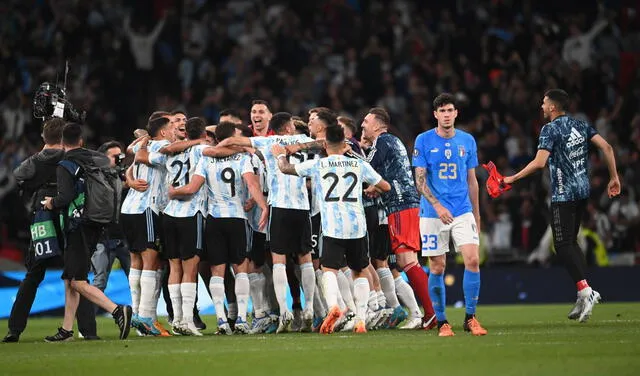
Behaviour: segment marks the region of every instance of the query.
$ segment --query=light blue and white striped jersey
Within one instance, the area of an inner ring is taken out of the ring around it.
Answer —
[[[244,210],[244,206],[247,188],[242,176],[246,173],[254,173],[250,155],[245,153],[240,153],[224,158],[216,158],[204,157],[198,164],[195,174],[204,177],[207,185],[208,215],[217,218],[236,218],[247,219],[247,215]]]
[[[202,152],[207,146],[205,145],[195,145],[178,154],[167,157],[166,167],[170,186],[178,187],[187,185],[195,174],[197,165],[203,157]],[[173,217],[183,218],[195,216],[197,212],[200,212],[206,217],[207,192],[205,187],[201,187],[197,192],[190,196],[185,196],[182,200],[174,199],[170,199],[164,211],[164,213]]]
[[[152,141],[151,140],[148,145],[150,167],[142,163],[135,162],[133,170],[134,179],[140,179],[145,180],[148,184],[148,188],[145,192],[140,192],[130,188],[122,204],[121,213],[126,214],[142,214],[147,208],[151,208],[156,214],[164,210],[168,200],[168,191],[166,179],[166,169],[165,164],[166,160],[166,156],[156,152],[163,147],[171,143],[166,140]],[[139,150],[141,144],[136,144],[133,149],[134,153]]]
[[[254,137],[250,138],[253,147],[259,149],[264,155],[267,173],[267,185],[269,189],[269,194],[268,203],[273,207],[302,210],[309,210],[310,208],[305,178],[285,174],[280,171],[277,164],[277,158],[272,153],[270,149],[273,144],[287,145],[315,141],[306,135],[293,135],[279,136],[261,137]],[[290,163],[296,165],[304,162],[305,158],[301,153],[296,153],[288,157]]]
[[[268,196],[268,192],[266,180],[266,171],[263,163],[257,155],[253,154],[251,156],[251,163],[254,173],[258,176],[259,184],[266,200]],[[256,204],[247,214],[248,216],[248,221],[253,231],[264,233],[266,234],[267,225],[262,231],[259,227],[259,222],[262,211]],[[246,194],[245,201],[251,197],[247,189]]]
[[[295,166],[296,172],[299,176],[309,176],[313,178],[314,188],[320,198],[321,222],[322,234],[332,238],[347,239],[355,239],[366,236],[367,229],[362,197],[362,182],[373,185],[378,184],[382,178],[368,163],[362,160],[351,158],[341,155],[332,155],[318,160],[311,160]]]

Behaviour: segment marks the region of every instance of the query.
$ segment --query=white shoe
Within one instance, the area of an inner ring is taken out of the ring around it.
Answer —
[[[183,335],[192,336],[203,336],[203,335],[195,325],[192,321],[188,323],[182,323],[181,328]]]
[[[280,315],[279,320],[278,329],[277,327],[276,334],[277,334],[281,333],[290,329],[290,325],[293,320],[293,314],[289,311],[285,311],[284,313]]]
[[[237,334],[248,334],[250,333],[250,329],[248,323],[243,320],[239,318],[238,318],[234,326],[234,333]]]
[[[578,321],[582,323],[586,322],[590,317],[592,313],[593,308],[596,304],[600,302],[601,298],[600,294],[596,290],[592,290],[588,296],[583,298],[583,309],[579,316]]]
[[[312,309],[305,309],[302,313],[302,323],[301,332],[312,332],[313,328],[313,322],[314,314]]]
[[[218,319],[217,323],[218,327],[217,332],[214,334],[219,335],[232,335],[233,333],[228,323],[228,322]]]
[[[379,311],[374,311],[370,309],[367,309],[366,317],[365,321],[366,329],[368,330],[372,330],[374,326],[377,321],[378,317],[377,312]]]
[[[250,333],[251,334],[257,334],[264,333],[272,322],[270,316],[266,315],[263,317],[259,318],[253,317]]]
[[[355,315],[356,314],[347,309],[341,317],[339,318],[334,327],[334,332],[344,331],[345,326],[350,322],[348,321],[354,321]]]
[[[399,328],[399,329],[406,330],[421,329],[422,327],[422,318],[418,317],[413,317],[408,319],[404,322],[406,323],[400,327]]]
[[[345,323],[343,328],[339,331],[344,332],[350,332],[354,329],[356,321],[357,321],[354,314],[354,317],[350,319]]]
[[[178,321],[174,320],[173,320],[171,324],[171,333],[174,335],[186,335],[184,334],[184,330],[182,327],[182,323]]]
[[[302,310],[296,309],[294,309],[293,314],[293,320],[291,326],[291,331],[294,332],[299,332],[302,330],[303,326],[303,317]]]
[[[580,316],[580,315],[583,310],[584,306],[584,302],[583,298],[578,295],[576,302],[571,311],[570,311],[568,315],[568,319],[573,320],[577,320]]]

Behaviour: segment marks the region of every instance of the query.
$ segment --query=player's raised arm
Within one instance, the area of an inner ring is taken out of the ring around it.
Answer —
[[[473,216],[474,216],[478,230],[478,233],[480,233],[480,223],[479,198],[479,187],[476,174],[475,172],[475,168],[469,168],[467,174],[467,182],[469,189],[469,196],[471,203]]]
[[[178,199],[182,196],[186,196],[191,195],[198,191],[201,188],[205,181],[204,177],[200,175],[194,175],[190,181],[189,184],[176,188],[172,186],[169,187],[169,198],[174,199]]]
[[[220,142],[217,146],[222,147],[230,147],[234,146],[247,147],[252,147],[251,139],[248,137],[238,136],[234,136],[225,139]]]
[[[179,153],[193,146],[197,145],[202,144],[203,139],[196,139],[192,140],[187,140],[177,141],[165,146],[158,150],[158,153],[171,155]]]
[[[219,143],[218,145],[205,148],[202,152],[203,156],[219,158],[227,157],[231,155],[236,154],[244,151],[240,148],[219,146],[221,145]]]
[[[285,174],[298,176],[294,165],[291,164],[287,159],[286,149],[282,146],[278,144],[274,144],[271,149],[271,151],[276,158],[278,162],[278,169]]]

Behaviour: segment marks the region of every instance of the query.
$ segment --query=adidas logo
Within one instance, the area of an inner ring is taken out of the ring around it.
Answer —
[[[569,136],[567,144],[566,144],[568,148],[571,148],[581,144],[585,142],[585,137],[580,134],[573,126],[571,130],[570,136]]]

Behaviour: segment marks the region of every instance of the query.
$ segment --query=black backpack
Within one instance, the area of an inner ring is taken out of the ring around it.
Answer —
[[[105,155],[96,151],[88,150],[91,154],[91,162],[85,162],[77,160],[64,159],[59,164],[69,171],[76,179],[76,196],[69,206],[67,215],[69,219],[84,219],[103,224],[118,223],[122,185],[117,169],[110,167],[110,159]]]

